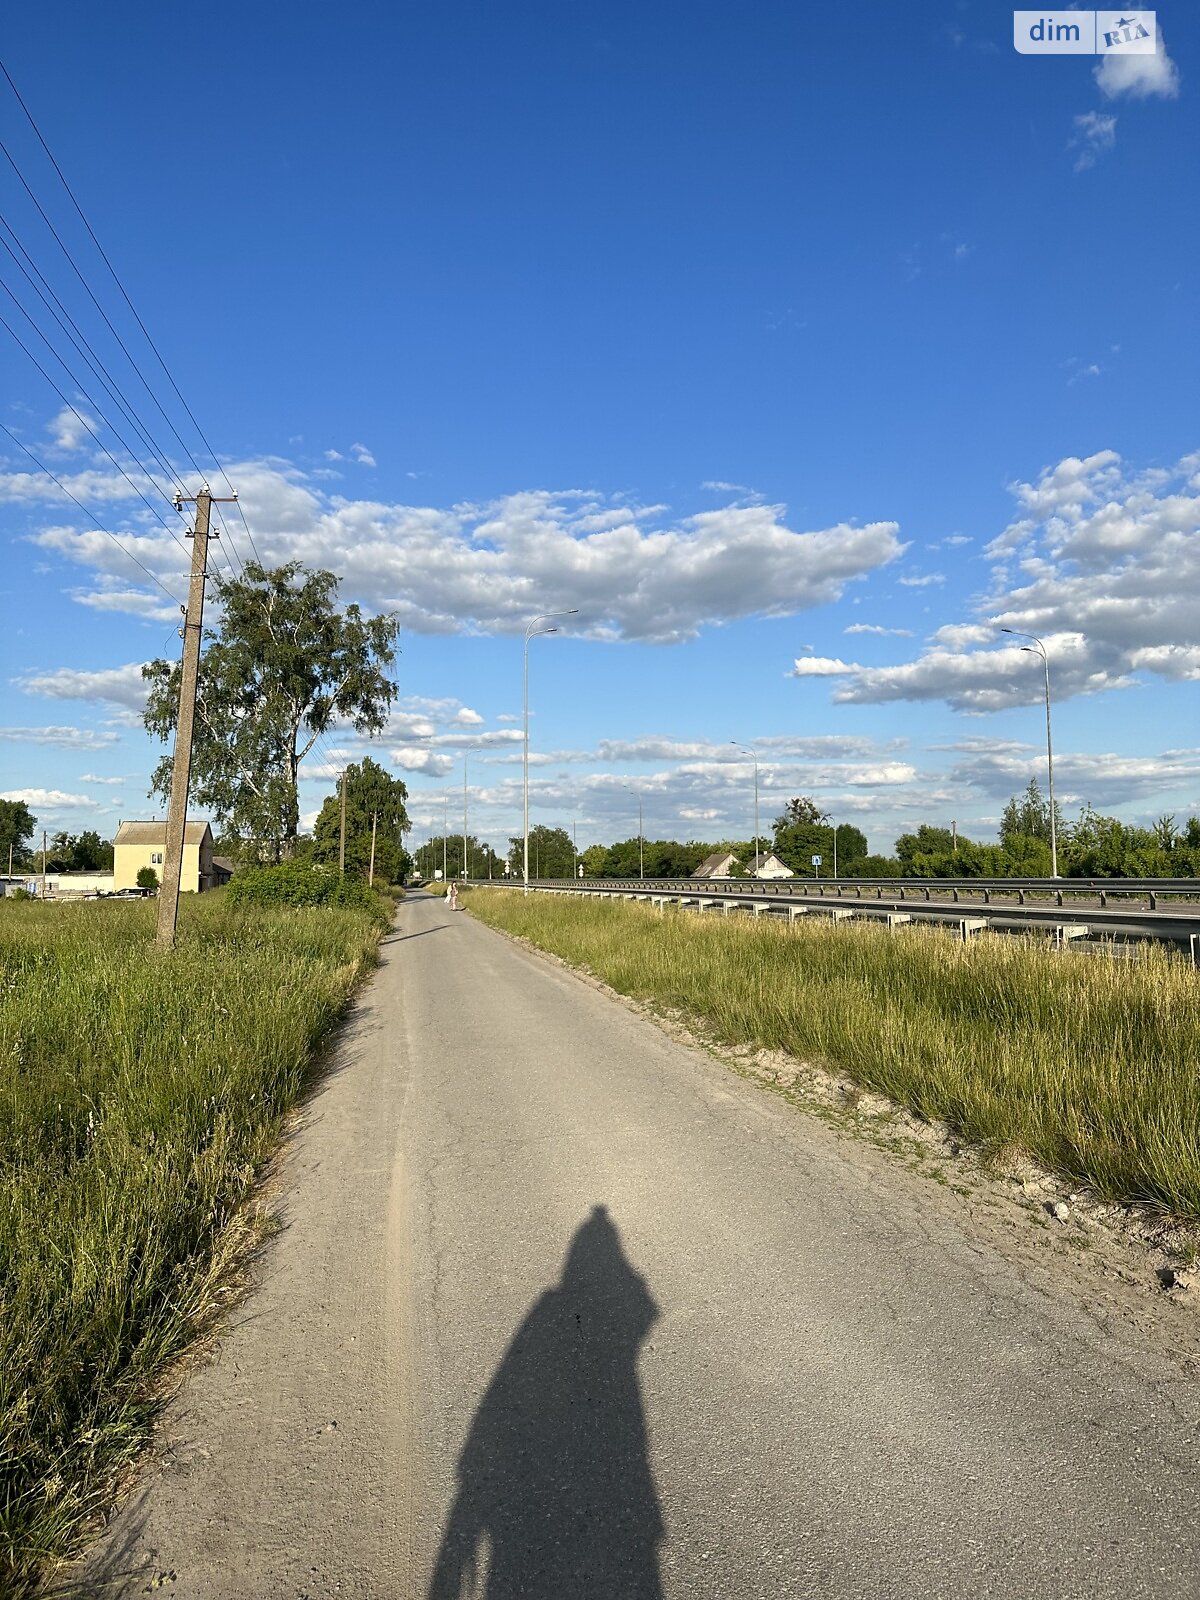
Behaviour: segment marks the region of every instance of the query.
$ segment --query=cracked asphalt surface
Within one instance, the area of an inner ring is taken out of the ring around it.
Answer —
[[[1199,1385],[1167,1356],[974,1233],[958,1199],[676,1041],[599,991],[429,897],[407,900],[335,1058],[280,1166],[281,1231],[259,1261],[259,1284],[164,1415],[159,1454],[76,1578],[85,1594],[417,1600],[626,1597],[1114,1597],[1196,1596],[1200,1564]]]

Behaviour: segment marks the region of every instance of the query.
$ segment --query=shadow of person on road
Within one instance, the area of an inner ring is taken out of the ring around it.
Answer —
[[[454,1600],[478,1594],[490,1600],[662,1600],[657,1550],[663,1535],[662,1517],[647,1455],[646,1429],[636,1369],[638,1349],[659,1314],[655,1301],[623,1253],[619,1235],[604,1206],[597,1206],[572,1239],[560,1283],[540,1296],[516,1334],[476,1412],[458,1467],[459,1490],[444,1532],[428,1600]]]

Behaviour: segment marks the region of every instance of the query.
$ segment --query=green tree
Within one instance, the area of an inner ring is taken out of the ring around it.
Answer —
[[[814,799],[808,795],[790,798],[781,816],[775,819],[774,827],[776,831],[801,824],[822,824],[829,821],[828,813],[822,810]]]
[[[778,858],[797,875],[813,875],[812,855],[822,856],[822,871],[832,872],[834,831],[828,815],[811,796],[800,796],[789,799],[785,811],[773,821],[773,849]],[[838,831],[838,868],[842,868],[842,831],[852,848],[857,850],[861,841],[860,854],[865,856],[868,842],[858,829],[843,824]],[[752,856],[751,851],[745,858],[749,864]]]
[[[604,869],[607,853],[606,847],[598,843],[588,847],[579,853],[579,861],[584,869],[584,876],[588,878],[598,878],[605,875]]]
[[[1174,815],[1164,815],[1157,820],[1152,829],[1157,844],[1163,851],[1171,851],[1180,840],[1181,836],[1177,828]]]
[[[606,849],[603,876],[609,878],[638,878],[643,868],[645,853],[645,842],[634,836],[628,839],[615,842]]]
[[[956,840],[952,830],[922,823],[915,832],[903,834],[895,841],[895,855],[905,869],[919,856],[937,856],[954,854]],[[967,841],[959,840],[960,845]]]
[[[298,782],[300,766],[320,736],[341,720],[363,733],[380,733],[397,687],[384,670],[392,664],[398,625],[394,616],[365,617],[354,603],[340,611],[336,604],[338,580],[332,572],[310,570],[293,561],[273,570],[248,562],[241,578],[214,579],[221,618],[218,630],[207,630],[200,670],[191,770],[194,800],[240,838],[250,840],[276,859],[292,853],[299,827]],[[145,717],[146,728],[165,742],[176,728],[181,668],[158,659],[142,669],[150,687]],[[152,792],[169,797],[172,763],[168,755],[159,762],[152,779]]]
[[[529,877],[568,879],[572,877],[574,868],[574,849],[571,837],[563,828],[550,828],[540,824],[529,828]],[[510,838],[508,861],[513,876],[519,879],[523,878],[524,834]]]
[[[1043,795],[1036,779],[1031,779],[1025,791],[1009,800],[1003,810],[1000,826],[1000,842],[1007,850],[1014,839],[1021,838],[1042,840],[1048,845],[1051,839],[1050,810],[1048,801]],[[1065,837],[1067,830],[1062,812],[1055,802],[1055,831],[1060,840]]]
[[[10,849],[14,866],[28,864],[28,845],[34,834],[36,819],[24,801],[0,799],[0,871],[7,872]]]
[[[409,861],[401,837],[409,822],[405,804],[408,790],[402,781],[393,777],[368,755],[345,770],[346,824],[345,857],[347,871],[365,879],[370,868],[373,818],[375,823],[375,876],[388,883],[401,883]],[[341,807],[340,789],[325,799],[314,825],[312,857],[316,863],[337,866],[340,860],[340,829]]]
[[[434,879],[443,869],[443,858],[448,879],[463,876],[463,840],[460,832],[446,836],[444,858],[442,835],[432,836],[416,848],[413,854],[413,860],[416,871],[423,879]],[[490,844],[469,833],[467,837],[467,877],[503,879],[505,875],[503,862]]]
[[[1131,877],[1172,875],[1176,870],[1171,854],[1163,849],[1159,838],[1154,831],[1125,824],[1117,818],[1100,814],[1090,805],[1083,807],[1077,822],[1068,829],[1067,871],[1069,876],[1092,877]]]
[[[139,868],[136,875],[135,881],[138,888],[156,891],[160,885],[157,873],[154,867],[147,865]]]
[[[96,831],[90,830],[81,834],[74,842],[72,857],[72,865],[75,870],[85,872],[111,871],[114,863],[114,852],[112,844],[102,839]]]
[[[839,874],[852,875],[856,864],[867,857],[869,848],[866,835],[853,824],[839,824],[836,829],[837,859]]]

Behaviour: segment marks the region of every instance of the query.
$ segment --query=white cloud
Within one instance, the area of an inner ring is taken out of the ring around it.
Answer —
[[[150,592],[128,588],[107,587],[93,591],[74,590],[71,595],[77,602],[96,610],[136,616],[155,622],[181,621],[180,608],[159,591]]]
[[[88,773],[82,775],[79,781],[111,786],[119,786],[129,781],[125,776],[104,776]]]
[[[331,493],[290,463],[273,460],[229,465],[260,552],[269,565],[293,559],[341,573],[345,595],[397,614],[403,628],[426,633],[519,633],[532,613],[576,605],[580,616],[568,626],[593,637],[669,643],[694,638],[703,628],[754,615],[780,617],[834,602],[850,583],[897,559],[904,549],[895,522],[841,523],[802,532],[788,526],[782,505],[737,504],[675,520],[660,507],[639,507],[586,491],[526,491],[480,506],[431,507],[352,499]],[[94,571],[100,577],[87,603],[113,608],[117,592],[129,596],[129,563],[101,532],[55,526],[34,536],[36,543]],[[129,539],[137,555],[168,584],[182,582],[186,560],[164,533],[144,532]],[[18,474],[0,475],[0,494],[36,499],[39,485]]]
[[[866,670],[855,665],[836,658],[809,656],[795,659],[791,676],[801,677],[824,676],[842,676]]]
[[[1077,753],[1055,749],[1055,799],[1069,812],[1089,802],[1099,807],[1119,805],[1143,796],[1171,794],[1193,786],[1200,780],[1200,749],[1169,750],[1154,756],[1125,756],[1110,752]],[[997,798],[1005,798],[1019,791],[1034,777],[1045,788],[1045,749],[1041,746],[969,741],[958,747],[968,758],[952,769],[950,777],[954,784]]]
[[[476,749],[504,749],[523,742],[523,732],[512,728],[504,728],[480,732],[437,734],[430,742],[433,746],[472,751]]]
[[[390,759],[395,766],[404,771],[438,777],[448,774],[457,764],[456,758],[434,749],[427,745],[400,745],[390,750]]]
[[[99,425],[83,409],[64,406],[52,420],[48,428],[56,448],[68,452],[73,452],[92,442]]]
[[[841,676],[833,700],[854,703],[941,699],[960,710],[982,712],[1038,701],[1044,689],[1038,661],[998,632],[1002,626],[1043,638],[1049,653],[1054,699],[1128,687],[1140,672],[1173,681],[1200,680],[1200,455],[1187,456],[1173,468],[1126,472],[1114,451],[1100,451],[1086,458],[1071,457],[1044,471],[1035,482],[1012,485],[1021,515],[986,548],[995,562],[990,589],[978,600],[975,621],[948,624],[934,633],[930,648],[914,662],[876,668],[810,658],[797,662],[797,674]],[[1007,562],[1020,557],[1019,579],[1014,585]]]
[[[807,737],[785,733],[746,741],[751,754],[731,741],[709,740],[684,740],[663,736],[646,736],[629,740],[602,739],[593,752],[575,753],[576,759],[608,763],[662,760],[691,761],[700,760],[737,765],[751,765],[752,755],[757,755],[761,771],[766,771],[769,762],[787,760],[825,760],[873,753],[877,748],[871,739],[850,735],[822,735]]]
[[[946,580],[945,575],[940,573],[930,573],[922,576],[902,577],[897,581],[903,586],[913,588],[919,588],[943,584]]]
[[[1094,167],[1099,156],[1115,148],[1117,116],[1093,111],[1088,112],[1074,117],[1075,132],[1067,146],[1078,151],[1073,170],[1080,172]]]
[[[843,632],[848,635],[861,634],[883,636],[912,637],[912,630],[901,628],[891,628],[876,624],[854,623],[844,628]]]
[[[78,795],[52,789],[36,788],[25,788],[0,792],[0,799],[23,802],[31,808],[36,808],[40,811],[83,810],[98,810],[96,802],[86,795]]]
[[[114,471],[88,468],[76,473],[57,473],[57,484],[45,473],[33,471],[0,471],[0,502],[62,504],[69,503],[70,496],[89,504],[100,502],[123,502],[135,498],[128,482]],[[129,468],[129,476],[149,496],[158,492],[156,486],[139,472]],[[115,525],[112,531],[126,540],[129,536]]]
[[[1175,98],[1179,91],[1179,73],[1176,64],[1168,55],[1161,27],[1157,30],[1156,53],[1147,55],[1107,53],[1092,73],[1103,94],[1108,98],[1128,97],[1136,99],[1150,97]]]
[[[101,732],[73,727],[52,725],[44,727],[0,727],[0,740],[69,749],[94,751],[111,746],[119,741],[119,734],[108,732]]]
[[[463,726],[477,726],[483,724],[484,718],[475,710],[452,698],[434,698],[419,696],[404,696],[398,703],[403,710],[423,713],[441,723]],[[500,718],[496,720],[520,720],[512,718]]]
[[[996,629],[986,624],[947,624],[936,630],[932,636],[933,642],[953,648],[958,648],[975,643],[996,643]]]
[[[24,692],[52,698],[107,702],[140,714],[144,708],[148,686],[143,678],[141,663],[129,663],[119,667],[92,671],[62,668],[50,672],[22,675],[12,681]]]
[[[377,465],[376,459],[368,447],[356,441],[350,448],[355,462],[361,465],[372,467]]]

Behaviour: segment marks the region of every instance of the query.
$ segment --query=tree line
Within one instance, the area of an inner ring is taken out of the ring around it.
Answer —
[[[749,876],[756,852],[770,852],[797,876],[833,876],[835,854],[840,877],[868,879],[1050,877],[1050,809],[1035,779],[1003,807],[999,843],[982,843],[943,825],[923,823],[895,839],[892,855],[871,854],[865,833],[853,824],[834,824],[811,796],[795,796],[772,823],[770,839],[691,841],[629,837],[610,844],[594,843],[577,852],[567,830],[538,825],[530,829],[529,866],[531,878],[569,879],[574,876],[609,879],[688,877],[711,855],[732,854],[731,876]],[[1163,816],[1150,828],[1133,826],[1085,805],[1075,822],[1067,822],[1056,804],[1055,825],[1060,875],[1071,877],[1200,877],[1200,818]],[[503,860],[486,843],[468,835],[467,876],[481,878],[522,877],[523,836],[513,837]],[[452,877],[462,876],[462,835],[433,835],[414,851],[414,868],[424,878],[444,869]],[[812,856],[822,857],[817,869]]]
[[[48,837],[45,852],[33,848],[37,821],[26,802],[0,799],[0,871],[7,872],[11,850],[12,872],[50,873],[111,871],[113,864],[113,845],[93,829],[76,835],[61,830]]]

